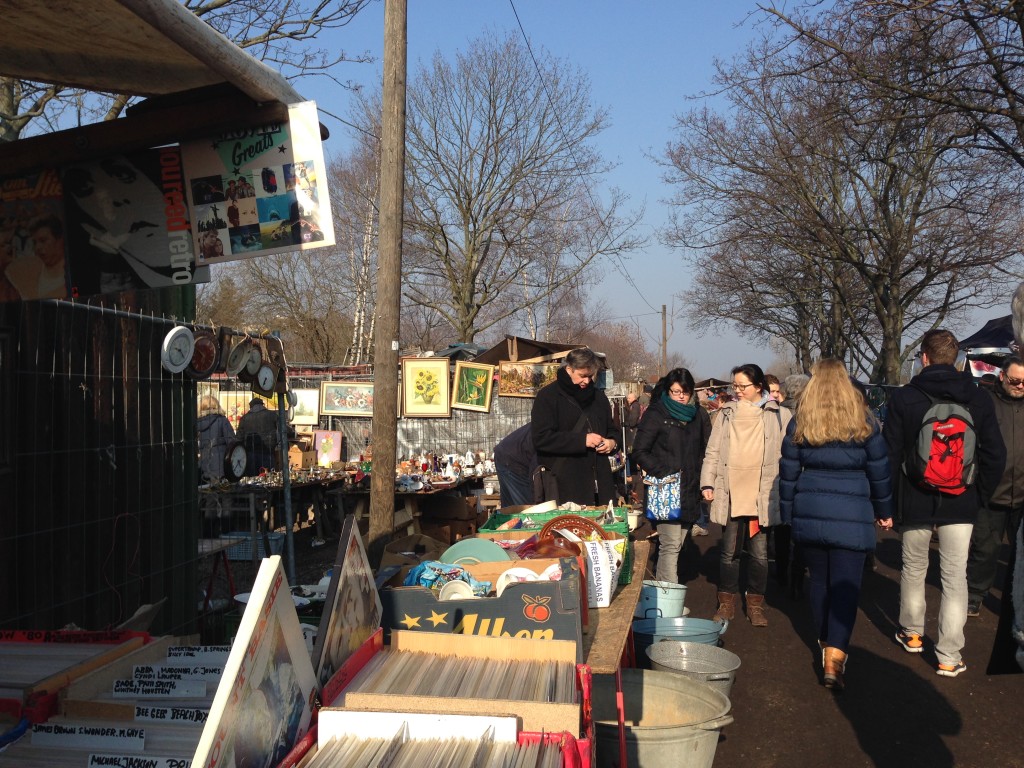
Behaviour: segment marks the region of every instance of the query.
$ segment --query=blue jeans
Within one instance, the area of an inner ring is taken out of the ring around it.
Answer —
[[[801,550],[809,570],[809,594],[813,619],[818,632],[818,639],[827,645],[847,652],[857,615],[863,570],[866,556],[865,552],[828,547],[801,545]]]
[[[744,550],[748,553],[747,592],[757,595],[764,595],[767,585],[768,570],[766,533],[764,527],[751,538],[748,534],[748,527],[752,517],[730,518],[723,530],[721,542],[719,591],[730,593],[739,593],[740,561]]]
[[[966,570],[973,524],[945,524],[938,527],[941,590],[942,594],[938,616],[938,640],[935,645],[936,655],[940,664],[957,664],[961,659],[961,651],[964,645],[964,626],[966,622],[968,593]],[[900,601],[900,624],[904,629],[924,635],[926,606],[925,582],[929,561],[929,551],[933,528],[930,524],[907,525],[901,529],[902,545],[902,563]]]
[[[655,576],[658,581],[665,581],[679,584],[678,569],[678,563],[679,555],[690,527],[678,522],[663,522],[656,524],[659,544],[658,557]]]
[[[529,505],[534,504],[532,479],[528,476],[521,475],[507,465],[496,464],[496,473],[498,478],[501,507],[516,505]]]

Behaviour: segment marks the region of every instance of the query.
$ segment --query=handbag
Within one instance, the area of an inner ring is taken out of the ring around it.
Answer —
[[[662,522],[677,521],[681,519],[681,473],[678,472],[659,479],[651,476],[646,476],[643,481],[646,489],[645,517],[655,522]]]

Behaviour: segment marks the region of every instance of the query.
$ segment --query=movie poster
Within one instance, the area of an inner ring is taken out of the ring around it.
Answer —
[[[66,208],[71,280],[79,296],[207,282],[210,278],[209,267],[196,267],[186,198],[180,146],[172,145],[70,165],[62,169]]]
[[[48,170],[0,180],[0,302],[49,298],[66,299],[73,295],[68,278],[65,239],[65,228],[61,182],[55,170]]]
[[[289,106],[289,122],[252,128],[246,126],[210,139],[187,143],[182,146],[197,263],[210,264],[302,249],[334,245],[334,234],[326,181],[326,172],[315,103],[304,102]]]

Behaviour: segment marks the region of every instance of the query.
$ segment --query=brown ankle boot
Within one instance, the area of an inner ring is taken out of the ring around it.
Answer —
[[[737,593],[718,592],[717,595],[719,604],[716,612],[713,617],[714,621],[720,622],[733,620],[735,616],[735,604]]]
[[[747,612],[747,616],[753,627],[767,627],[768,621],[764,609],[764,596],[746,593]]]
[[[847,658],[847,654],[835,647],[826,646],[824,650],[824,683],[825,687],[833,690],[840,691],[844,689],[844,679],[845,665]]]

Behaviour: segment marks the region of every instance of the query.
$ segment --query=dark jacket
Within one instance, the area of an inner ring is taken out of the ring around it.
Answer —
[[[625,444],[624,448],[627,452],[632,450],[635,440],[639,424],[642,417],[642,408],[639,400],[635,400],[631,403],[627,403],[624,408],[623,425],[625,429]]]
[[[584,410],[572,396],[563,391],[559,381],[544,386],[538,393],[533,406],[531,420],[533,440],[539,463],[555,473],[558,487],[558,503],[572,501],[582,505],[603,505],[616,498],[609,457],[586,447],[586,434],[591,431],[618,442],[610,405],[603,391],[595,390],[594,398]],[[575,428],[581,413],[586,413],[582,427]],[[598,494],[595,499],[595,482]]]
[[[278,414],[266,408],[261,400],[250,407],[249,411],[240,419],[236,437],[243,442],[247,451],[247,461],[246,476],[255,476],[263,469],[273,470],[275,466],[275,450],[278,444]]]
[[[893,513],[893,496],[887,445],[877,426],[865,442],[833,442],[818,446],[794,443],[793,438],[799,415],[790,422],[783,444],[780,465],[780,507],[783,523],[792,524],[792,540],[802,544],[869,552],[874,549],[876,540],[875,519],[889,519]]]
[[[534,448],[531,424],[527,424],[506,435],[494,448],[494,461],[496,465],[500,465],[525,478],[530,478],[537,465],[537,456]]]
[[[893,475],[896,479],[897,521],[904,524],[932,524],[975,523],[978,507],[987,504],[1001,478],[1006,458],[1006,452],[996,419],[991,396],[977,387],[969,374],[957,371],[953,366],[933,364],[922,370],[909,384],[894,391],[889,400],[883,434],[887,442]],[[976,455],[977,469],[975,482],[961,495],[955,496],[919,486],[907,477],[904,464],[916,449],[916,442],[923,418],[931,404],[925,392],[935,398],[964,404],[972,417],[977,438]]]
[[[705,451],[711,432],[711,422],[706,410],[698,405],[694,419],[688,423],[681,422],[669,415],[664,405],[658,400],[652,400],[638,427],[632,455],[637,464],[650,475],[659,478],[681,471],[681,498],[682,522],[690,524],[700,516],[701,504],[699,477]]]
[[[196,425],[200,454],[200,470],[201,478],[207,481],[215,481],[221,479],[224,475],[224,464],[228,445],[235,439],[235,434],[228,419],[222,414],[214,412],[204,414],[198,418]]]
[[[1007,458],[1002,477],[991,497],[988,506],[998,509],[1016,509],[1024,506],[1024,398],[1011,398],[999,383],[990,393],[993,401],[995,415],[1006,450]]]

